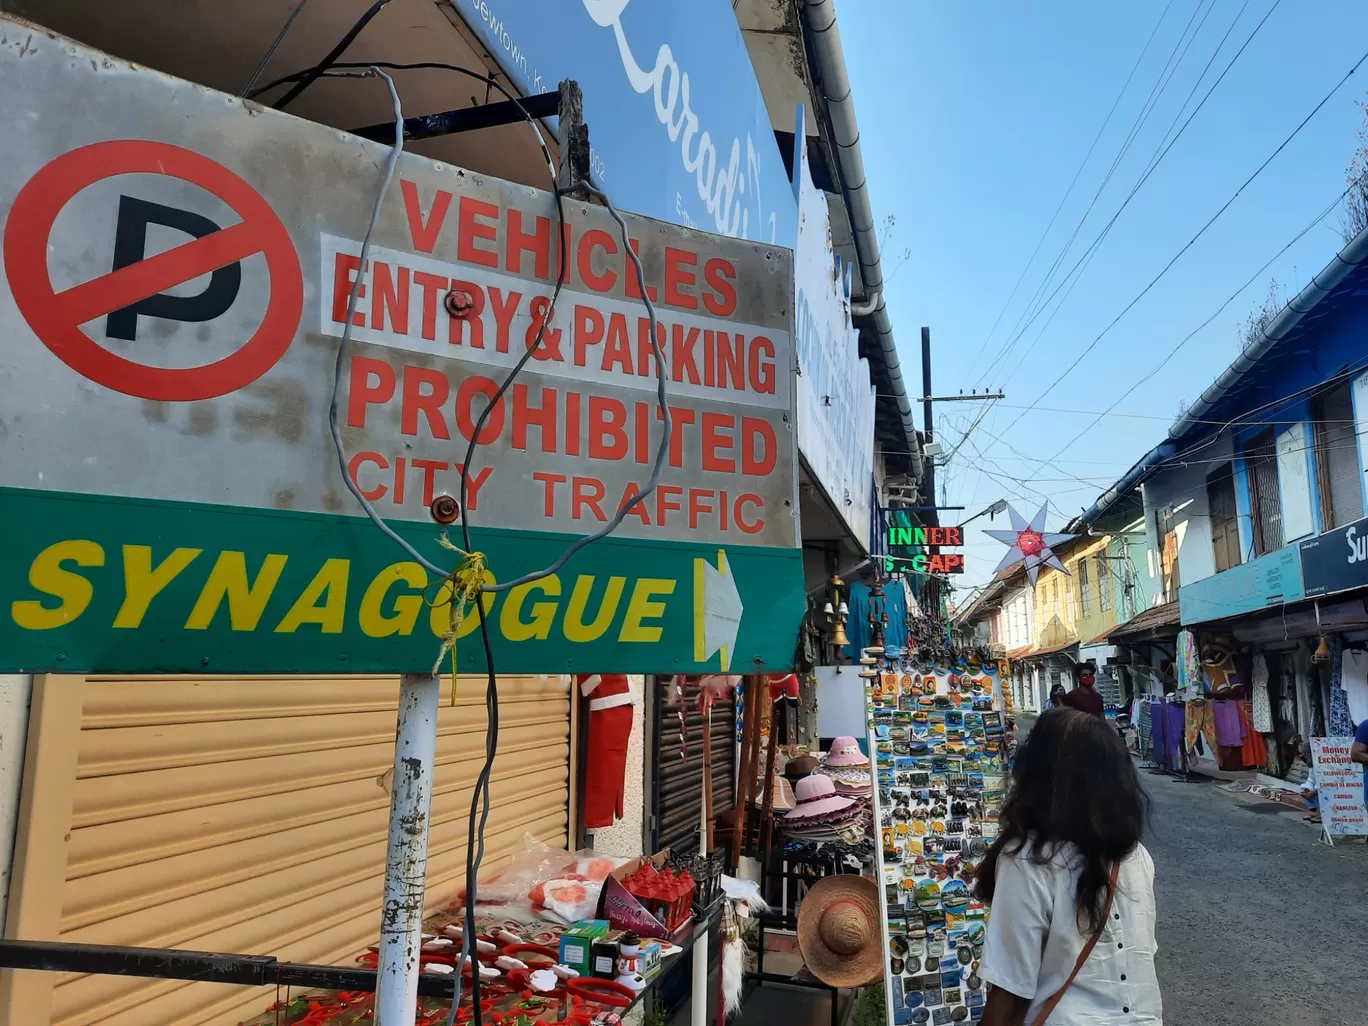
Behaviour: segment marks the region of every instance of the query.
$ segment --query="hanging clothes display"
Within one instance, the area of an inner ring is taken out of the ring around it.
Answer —
[[[858,661],[861,650],[871,644],[871,631],[869,621],[871,609],[871,594],[869,585],[859,582],[850,585],[847,603],[849,613],[845,626],[849,644],[843,651],[843,657],[851,663]],[[898,649],[906,647],[908,612],[904,588],[894,582],[888,582],[883,585],[884,594],[873,602],[882,602],[882,609],[888,620],[884,628],[884,644],[886,648]]]
[[[1242,748],[1244,743],[1244,725],[1239,708],[1240,703],[1233,701],[1216,701],[1211,704],[1215,727],[1216,743],[1221,746],[1233,748]]]
[[[1272,733],[1274,730],[1268,686],[1268,672],[1265,656],[1261,653],[1256,653],[1253,658],[1253,676],[1252,693],[1253,723],[1254,729],[1260,733]]]
[[[1216,726],[1211,703],[1205,700],[1192,700],[1187,703],[1184,716],[1186,747],[1188,751],[1196,752],[1199,734],[1205,740],[1207,748],[1207,757],[1216,758],[1217,736]]]
[[[1143,757],[1152,759],[1153,754],[1152,743],[1153,732],[1151,715],[1153,703],[1142,701],[1137,701],[1140,744],[1140,751]]]
[[[1341,636],[1336,635],[1331,638],[1331,664],[1329,730],[1330,736],[1353,737],[1358,723],[1368,720],[1368,650],[1345,647]]]
[[[1181,759],[1186,723],[1185,724],[1186,711],[1183,705],[1176,703],[1164,703],[1166,758],[1165,764],[1173,770],[1183,769],[1184,763]]]
[[[1178,634],[1176,660],[1178,685],[1180,689],[1188,689],[1194,695],[1204,694],[1206,690],[1199,649],[1194,633],[1190,630],[1183,630]]]
[[[1248,702],[1235,703],[1244,731],[1241,753],[1243,768],[1252,769],[1265,766],[1268,760],[1268,750],[1262,734],[1254,728],[1252,703]]]

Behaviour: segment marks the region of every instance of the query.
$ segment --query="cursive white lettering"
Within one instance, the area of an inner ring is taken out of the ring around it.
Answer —
[[[623,67],[632,89],[640,95],[652,91],[655,114],[672,142],[679,142],[683,169],[695,177],[698,196],[714,221],[717,232],[749,239],[750,208],[764,219],[760,186],[760,160],[749,132],[746,137],[747,157],[745,172],[740,169],[740,138],[732,140],[730,165],[719,174],[717,149],[708,130],[699,133],[699,118],[690,105],[690,76],[678,66],[668,42],[659,46],[652,69],[646,72],[635,59],[620,18],[631,0],[582,0],[585,10],[599,27],[612,28]],[[768,218],[773,243],[778,219],[772,211]],[[747,177],[754,185],[749,191],[749,204],[739,198],[747,194]],[[694,135],[699,136],[696,150],[691,149]]]

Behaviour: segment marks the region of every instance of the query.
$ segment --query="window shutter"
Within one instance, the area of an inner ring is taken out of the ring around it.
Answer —
[[[1279,549],[1283,546],[1282,512],[1279,497],[1277,464],[1274,431],[1270,428],[1254,438],[1246,449],[1246,455],[1254,516],[1254,535],[1256,552],[1260,555]]]
[[[1361,473],[1351,390],[1347,382],[1322,395],[1317,402],[1316,441],[1323,515],[1326,529],[1340,527],[1362,518],[1364,512],[1360,478]]]

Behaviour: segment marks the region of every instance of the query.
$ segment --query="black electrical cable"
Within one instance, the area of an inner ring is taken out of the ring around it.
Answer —
[[[297,84],[273,105],[276,109],[283,109],[307,89],[330,68],[336,66],[336,62],[371,20],[388,4],[390,0],[375,0],[321,62],[302,74]]]
[[[1152,42],[1174,1],[1170,0],[1156,23],[1129,74],[1071,181],[1012,289],[970,365],[968,373],[972,374],[1018,291],[1081,176],[1125,94]],[[991,372],[991,367],[974,380],[976,385]]]
[[[287,19],[274,41],[268,48],[252,75],[241,91],[241,95],[245,97],[250,95],[259,77],[264,71],[296,20],[307,4],[309,0],[300,0]]]
[[[1041,304],[1041,298],[1050,287],[1056,274],[1093,210],[1166,90],[1179,65],[1185,57],[1187,50],[1182,48],[1185,40],[1191,45],[1188,34],[1205,4],[1199,0],[1150,91],[1086,209],[1051,265],[1003,344],[990,362],[989,370],[1006,361],[1021,338],[1052,300],[1058,288]],[[1165,17],[1169,8],[1165,7]]]
[[[669,448],[672,420],[666,396],[666,361],[660,345],[655,310],[643,286],[642,299],[649,317],[652,347],[657,363],[657,394],[664,430],[649,483],[599,531],[575,541],[551,566],[500,585],[482,585],[475,599],[487,669],[486,706],[486,755],[472,798],[467,846],[466,922],[461,954],[456,967],[450,1023],[454,1023],[460,1000],[462,965],[471,962],[472,1022],[483,1026],[479,995],[479,963],[475,953],[475,910],[477,899],[477,876],[484,852],[484,837],[490,806],[490,779],[497,750],[499,727],[497,678],[491,641],[481,601],[483,593],[503,591],[553,574],[581,548],[610,534],[657,486]],[[291,80],[300,83],[277,106],[287,102],[324,74],[345,76],[347,68],[403,70],[434,69],[456,71],[494,87],[519,108],[536,135],[548,167],[557,208],[560,266],[547,315],[543,320],[536,337],[484,409],[473,431],[461,473],[460,501],[462,537],[466,553],[472,550],[467,506],[468,479],[476,443],[490,414],[523,367],[540,347],[565,280],[568,260],[562,192],[557,186],[555,168],[539,128],[517,99],[496,79],[456,65],[439,62],[339,62],[334,59],[387,0],[376,4],[323,63],[312,69],[287,75],[255,90],[253,97]],[[627,225],[605,192],[586,181],[580,187],[603,202],[620,229],[625,250],[642,285],[646,276],[639,257],[631,245]],[[425,568],[448,576],[392,531],[353,487],[371,519]],[[396,146],[402,143],[402,118],[396,122]],[[334,440],[341,454],[341,443],[334,427]],[[358,278],[351,297],[352,305],[356,301]],[[344,482],[351,484],[343,464]],[[333,405],[335,419],[336,378]]]
[[[1299,124],[1241,185],[1159,272],[1047,387],[1036,399],[1033,406],[1054,390],[1082,361],[1099,344],[1102,339],[1167,273],[1177,262],[1229,208],[1244,191],[1292,141],[1338,90],[1368,59],[1366,51]],[[1024,412],[1008,426],[1008,430],[1024,417]]]
[[[387,70],[443,70],[459,73],[499,90],[504,97],[521,109],[520,98],[515,96],[493,76],[458,65],[445,62],[400,62],[378,61],[360,62],[334,61],[328,67],[343,69],[376,67]],[[298,81],[313,73],[314,69],[307,69],[282,76],[254,89],[248,98],[255,98],[276,87]],[[524,110],[524,116],[530,118]]]
[[[1000,351],[994,362],[1005,360],[1017,342],[1067,285],[1069,291],[1064,295],[1066,300],[1082,274],[1130,202],[1149,179],[1249,46],[1282,1],[1275,1],[1233,56],[1173,137],[1151,161],[1118,209],[1069,271],[1044,301],[1035,308],[1028,321],[1016,328],[1005,349]],[[1029,355],[1030,350],[1039,340],[1040,334],[1017,363],[1018,368]]]
[[[1022,354],[1011,371],[1012,376],[1023,366],[1079,283],[1118,219],[1131,200],[1145,184],[1185,131],[1227,74],[1278,6],[1281,0],[1275,1],[1213,83],[1173,137],[1169,139],[1168,131],[1146,168],[1116,212],[1050,296],[1045,305],[1032,316],[1033,322],[1063,288],[1068,287],[1053,312],[1041,327],[1036,337]],[[1198,86],[1226,41],[1224,36],[1221,43],[1198,80]],[[1194,85],[1173,123],[1182,114],[1196,89]],[[1173,122],[1168,130],[1172,132]]]
[[[1290,240],[1227,298],[1210,316],[1178,342],[1153,369],[1137,380],[1105,410],[1100,413],[1081,431],[1062,447],[1045,463],[1052,463],[1077,442],[1107,415],[1144,383],[1152,379],[1192,338],[1215,320],[1234,300],[1267,271],[1270,266],[1328,216],[1343,200],[1349,192],[1363,181],[1361,177],[1353,182],[1313,220]]]

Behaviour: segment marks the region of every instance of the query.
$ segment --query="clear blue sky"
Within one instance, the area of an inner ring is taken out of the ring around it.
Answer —
[[[986,416],[942,476],[941,502],[967,506],[964,517],[1005,496],[1028,518],[1047,495],[1053,504],[1048,528],[1058,530],[1163,437],[1182,400],[1191,401],[1238,355],[1237,327],[1278,281],[1284,300],[1296,294],[1342,245],[1337,210],[1305,235],[1132,396],[1047,467],[1033,461],[1051,457],[1094,419],[1071,411],[1103,411],[1312,221],[1342,191],[1368,82],[1366,62],[1222,216],[1054,391],[1012,424],[1178,252],[1368,49],[1368,4],[1362,0],[1282,1],[1113,227],[1072,290],[1065,286],[1001,363],[990,359],[1004,344],[1089,204],[1169,64],[1168,81],[1083,225],[1050,290],[1083,254],[1124,200],[1171,129],[1175,132],[1270,8],[1274,0],[1173,0],[1161,22],[1166,0],[1124,4],[1066,0],[932,3],[925,0],[846,0],[838,9],[876,218],[895,217],[883,254],[885,277],[911,251],[887,291],[909,393],[920,393],[919,326],[932,326],[934,387],[938,395],[1000,384],[1009,396]],[[985,340],[1156,25],[1158,30],[1043,246],[986,347]],[[985,581],[1005,549],[971,528],[966,585]],[[937,436],[951,449],[982,405],[965,403],[937,407]],[[1234,29],[1189,101],[1189,95],[1238,13]]]

